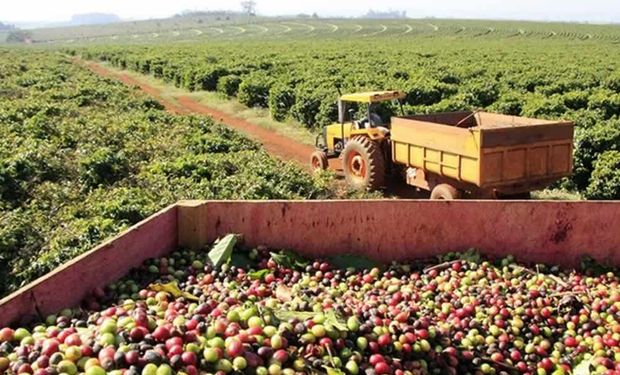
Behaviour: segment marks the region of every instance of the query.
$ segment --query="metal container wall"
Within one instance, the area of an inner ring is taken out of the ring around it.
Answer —
[[[620,215],[620,202],[602,202],[418,201],[381,200],[376,201],[184,201],[166,209],[0,301],[0,326],[28,321],[57,311],[65,307],[75,306],[96,287],[111,283],[148,258],[159,257],[181,246],[199,248],[228,233],[242,233],[248,246],[266,245],[273,248],[289,248],[311,258],[338,254],[360,254],[383,262],[421,258],[475,247],[493,258],[514,255],[521,261],[558,264],[567,267],[577,266],[584,255],[588,255],[605,264],[620,266],[620,230],[616,222]]]
[[[504,193],[513,193],[515,189],[519,191],[530,191],[540,189],[561,178],[570,175],[572,170],[573,136],[574,125],[570,122],[556,122],[482,112],[475,113],[463,112],[455,112],[393,118],[391,128],[392,154],[395,162],[423,170],[452,180],[456,183],[473,185],[483,189],[497,189]],[[455,126],[464,121],[464,127]]]

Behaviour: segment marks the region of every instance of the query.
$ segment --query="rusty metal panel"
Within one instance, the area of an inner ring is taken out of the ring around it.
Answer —
[[[455,126],[461,122],[462,127],[473,127],[477,125],[476,120],[472,115],[474,113],[470,111],[463,111],[461,112],[448,112],[427,114],[407,116],[403,118],[408,119],[447,125]]]
[[[484,177],[479,185],[485,188],[498,187],[509,184],[518,183],[526,186],[542,179],[546,179],[552,182],[557,179],[568,175],[572,172],[572,144],[559,141],[557,142],[494,148],[495,149],[482,149],[481,160],[481,172]]]
[[[484,177],[480,185],[483,186],[489,184],[498,183],[502,181],[503,159],[503,151],[488,151],[484,152],[480,160],[481,169],[481,173]]]
[[[550,161],[551,168],[550,173],[555,174],[562,174],[571,173],[572,169],[572,164],[571,162],[572,158],[567,158],[567,155],[572,155],[572,143],[564,144],[552,145],[551,158],[551,163]]]
[[[523,145],[537,143],[545,143],[555,141],[572,141],[574,127],[572,123],[552,123],[554,124],[536,125],[490,129],[484,128],[481,130],[484,135],[483,141],[481,147],[486,148],[507,147],[519,145]]]
[[[527,147],[519,147],[513,149],[507,150],[504,154],[504,164],[503,175],[503,179],[511,181],[516,180],[527,178]]]
[[[534,177],[539,177],[544,176],[548,174],[548,146],[539,146],[537,147],[533,147],[529,149],[528,164],[529,176]]]
[[[381,261],[404,260],[435,255],[446,252],[477,248],[495,258],[511,254],[526,262],[544,262],[569,267],[578,265],[582,256],[588,254],[606,264],[620,265],[620,234],[615,225],[620,213],[620,202],[520,202],[498,201],[458,201],[448,202],[426,201],[333,201],[329,202],[208,202],[207,237],[208,242],[229,232],[243,233],[249,245],[266,244],[273,247],[295,249],[308,256],[326,256],[345,252],[365,255]]]
[[[472,157],[478,157],[480,148],[477,138],[478,131],[466,129],[448,125],[444,125],[405,118],[399,118],[397,117],[392,119],[391,128],[391,139],[398,142],[404,143],[439,151],[444,151]]]

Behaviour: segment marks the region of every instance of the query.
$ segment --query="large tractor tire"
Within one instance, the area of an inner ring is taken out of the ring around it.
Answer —
[[[343,154],[343,167],[346,181],[349,186],[356,190],[377,190],[383,188],[385,184],[385,161],[383,152],[380,145],[364,136],[358,136],[352,138],[346,145]]]
[[[453,200],[462,198],[462,193],[457,189],[451,185],[447,184],[440,184],[432,188],[430,200]]]
[[[326,153],[322,151],[316,151],[311,155],[311,159],[310,161],[312,170],[315,171],[322,170],[326,170],[328,167],[328,159]]]

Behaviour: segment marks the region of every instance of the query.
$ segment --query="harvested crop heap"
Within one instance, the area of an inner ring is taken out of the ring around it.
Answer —
[[[557,269],[541,266],[531,269],[517,265],[509,258],[493,264],[475,253],[453,254],[425,263],[394,265],[381,269],[354,258],[307,261],[289,252],[271,253],[265,248],[232,252],[235,236],[226,236],[211,252],[178,251],[165,258],[150,260],[126,278],[92,294],[84,303],[84,309],[66,310],[29,330],[24,328],[0,330],[0,373],[51,375],[61,373],[71,375],[135,374],[154,375],[213,373],[282,374],[320,373],[335,374],[405,374],[526,373],[535,374],[620,373],[620,281],[615,272],[589,269],[586,273],[560,273]],[[343,264],[366,268],[362,270],[337,268]]]

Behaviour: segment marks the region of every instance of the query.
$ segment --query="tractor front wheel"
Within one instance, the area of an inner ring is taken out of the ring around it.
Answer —
[[[378,190],[385,186],[385,162],[381,146],[367,137],[361,136],[357,136],[348,141],[343,153],[343,167],[346,181],[349,186],[356,190]]]
[[[310,162],[311,164],[312,171],[325,170],[328,168],[328,159],[326,153],[322,151],[316,151],[312,153]]]

